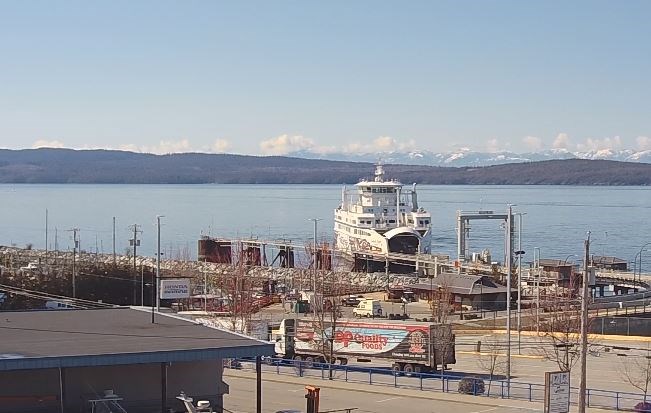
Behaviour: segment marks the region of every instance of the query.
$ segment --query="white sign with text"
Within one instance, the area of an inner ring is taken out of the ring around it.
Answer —
[[[190,279],[164,279],[160,281],[160,299],[171,299],[190,298]]]

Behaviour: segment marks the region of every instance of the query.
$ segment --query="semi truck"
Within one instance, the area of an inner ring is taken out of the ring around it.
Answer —
[[[332,323],[305,319],[283,319],[278,329],[271,330],[271,341],[275,342],[275,351],[278,357],[304,362],[308,364],[331,361],[344,365],[352,358],[360,362],[382,361],[391,363],[392,370],[396,372],[414,373],[436,371],[440,365],[445,369],[448,365],[456,363],[455,352],[455,338],[450,325],[431,323],[405,323],[346,321],[337,321],[333,332]]]

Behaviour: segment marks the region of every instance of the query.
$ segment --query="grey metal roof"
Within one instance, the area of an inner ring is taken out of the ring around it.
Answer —
[[[448,289],[450,293],[466,295],[474,295],[504,292],[508,291],[506,287],[497,284],[490,279],[490,277],[484,276],[463,274],[451,273],[443,273],[431,279],[431,283],[427,281],[417,284],[408,285],[409,289],[423,291],[438,290],[439,287]]]
[[[113,308],[111,309],[31,311],[21,312],[0,312],[0,370],[31,369],[61,367],[74,367],[184,361],[214,360],[222,358],[249,357],[274,354],[273,344],[257,340],[230,332],[201,325],[189,320],[157,313],[155,325],[151,323],[151,313],[127,308]]]

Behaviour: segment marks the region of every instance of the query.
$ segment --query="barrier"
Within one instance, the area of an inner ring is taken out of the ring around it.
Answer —
[[[393,372],[389,368],[367,367],[352,365],[332,365],[325,363],[312,363],[301,361],[269,358],[262,371],[282,375],[316,378],[323,380],[333,380],[372,385],[436,392],[459,392],[459,383],[466,379],[463,393],[479,397],[504,398],[541,402],[544,400],[545,389],[543,384],[514,381],[499,380],[495,379],[491,380],[477,375],[460,375],[452,373],[413,373]],[[632,411],[635,405],[645,399],[644,394],[595,389],[587,389],[586,401],[588,407]],[[249,359],[238,359],[241,369],[255,371],[255,362]],[[571,403],[576,404],[578,400],[578,388],[571,387]],[[468,379],[472,384],[467,384]]]

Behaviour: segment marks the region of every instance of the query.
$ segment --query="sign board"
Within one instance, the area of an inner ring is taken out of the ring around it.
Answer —
[[[544,412],[547,413],[569,413],[570,397],[570,372],[561,371],[557,372],[545,372],[545,389]]]
[[[162,279],[160,282],[160,299],[171,299],[190,298],[190,279]]]

